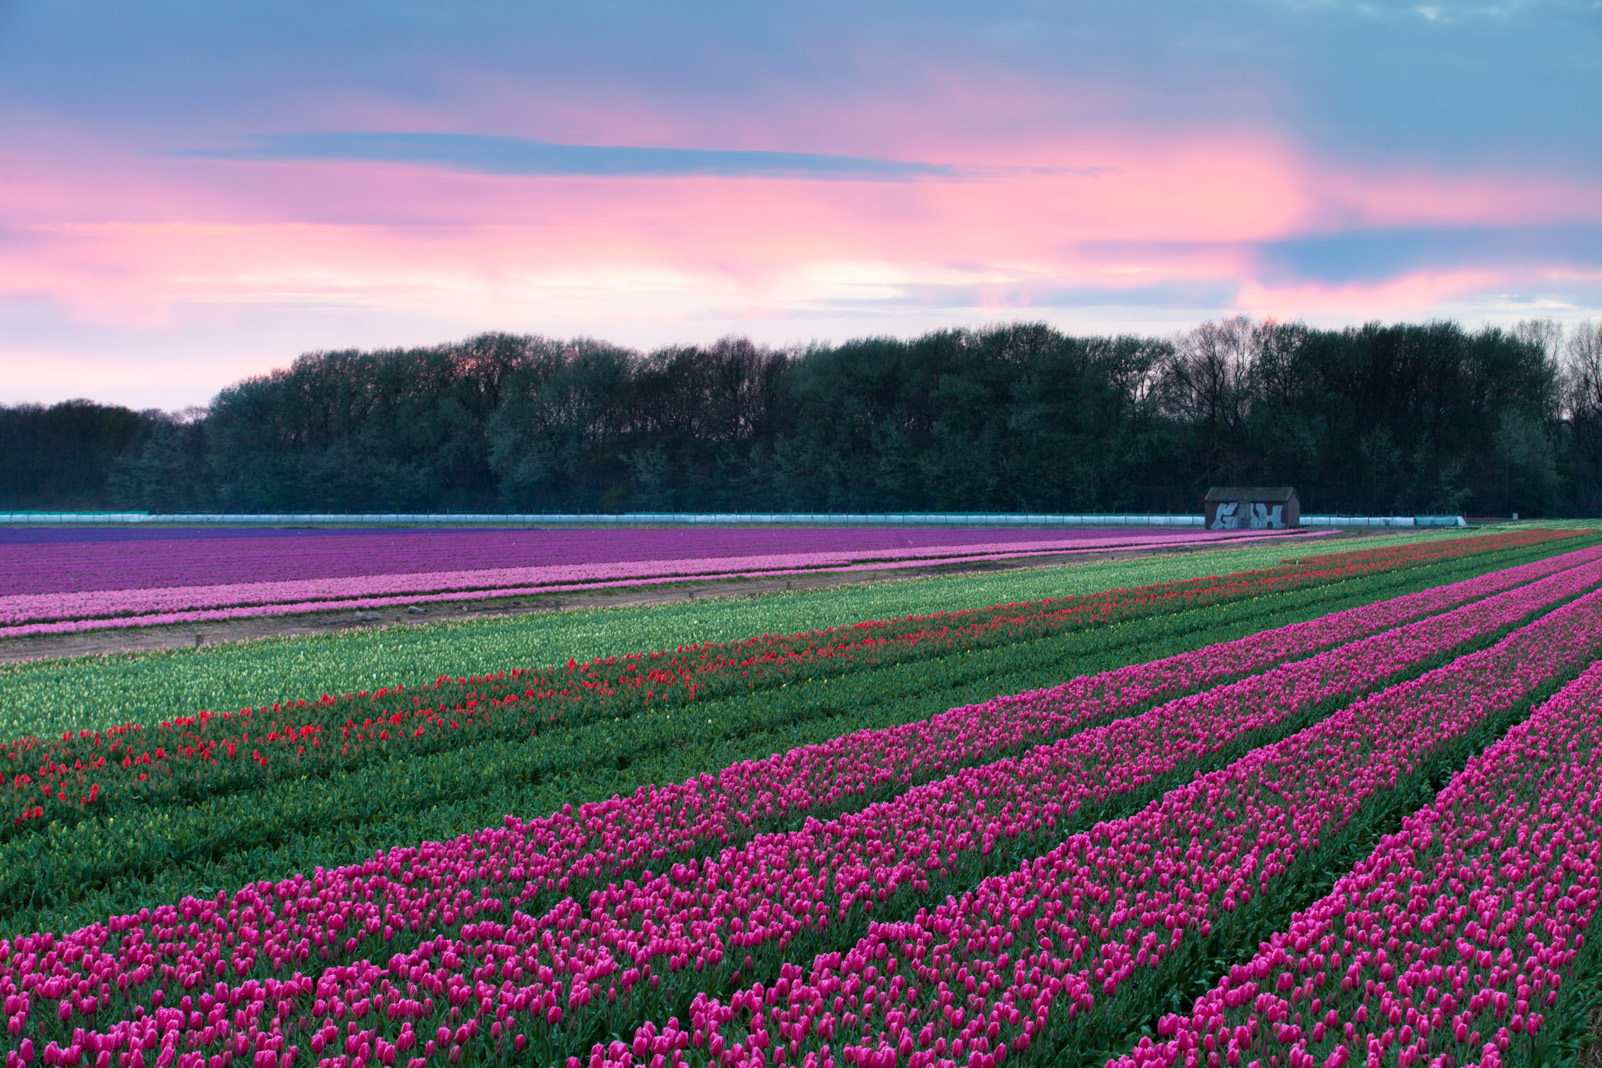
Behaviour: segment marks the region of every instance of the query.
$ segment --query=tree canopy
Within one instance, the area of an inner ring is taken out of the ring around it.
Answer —
[[[1077,337],[1031,322],[777,351],[740,338],[642,353],[596,340],[496,334],[428,348],[307,353],[285,369],[228,386],[205,408],[176,415],[77,402],[0,409],[0,508],[134,508],[152,511],[808,511],[1195,512],[1208,484],[1295,484],[1306,512],[1597,515],[1602,503],[1602,326],[1563,330],[1543,321],[1470,331],[1451,321],[1322,329],[1241,318],[1206,324],[1174,337]]]

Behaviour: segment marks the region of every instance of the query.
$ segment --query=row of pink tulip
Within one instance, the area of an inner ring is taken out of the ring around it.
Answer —
[[[703,816],[715,811],[719,820],[802,812],[838,804],[841,798],[888,789],[899,790],[938,774],[990,759],[1019,746],[1041,744],[1151,704],[1234,680],[1539,580],[1602,559],[1602,548],[1583,550],[1276,628],[1188,652],[1077,678],[1064,684],[965,706],[911,724],[854,733],[759,760],[737,763],[712,777],[646,792],[673,794],[670,803],[679,808],[693,799],[700,803]],[[673,835],[673,828],[646,823],[633,827],[632,838],[665,841]],[[629,855],[628,863],[639,863],[655,852]]]
[[[353,576],[223,584],[0,595],[0,622],[7,625],[280,604],[299,604],[448,593],[498,594],[506,589],[532,592],[615,584],[620,581],[669,580],[848,569],[865,566],[900,567],[926,564],[1097,551],[1106,547],[1156,547],[1176,544],[1174,536],[1106,538],[1106,546],[1050,539],[1021,542],[681,559],[630,561]],[[1317,534],[1235,535],[1196,533],[1183,538],[1189,544],[1250,541],[1260,537],[1300,540]]]
[[[1118,1062],[1119,1068],[1216,1065],[1276,1054],[1289,1066],[1341,1065],[1351,1058],[1406,1066],[1446,1057],[1449,1064],[1497,1065],[1511,1048],[1528,1063],[1540,1062],[1545,1023],[1602,901],[1602,664],[1594,665],[1458,774],[1431,806],[1414,814],[1317,902],[1195,1003],[1189,1014],[1163,1018],[1158,1043],[1146,1041]]]
[[[614,876],[650,862],[696,853],[736,837],[758,820],[792,819],[882,793],[899,794],[919,782],[1104,723],[1140,708],[1247,676],[1566,571],[1602,560],[1602,549],[1589,549],[1275,629],[1183,654],[1077,678],[1063,685],[961,707],[916,723],[855,733],[757,760],[741,762],[681,784],[645,787],[629,798],[582,805],[575,814],[526,821],[524,830],[543,852],[535,862],[522,864],[529,877]],[[1588,570],[1550,588],[1558,598],[1592,581]]]
[[[746,570],[687,576],[676,574],[660,577],[623,577],[610,580],[524,586],[474,586],[449,592],[422,593],[382,596],[360,593],[367,581],[361,579],[341,580],[349,583],[345,596],[328,599],[300,600],[197,609],[143,609],[134,614],[119,614],[127,605],[121,596],[84,595],[90,604],[77,606],[95,614],[77,618],[56,618],[51,621],[0,625],[0,638],[79,632],[137,626],[153,626],[325,612],[378,609],[417,605],[449,606],[457,603],[519,597],[530,597],[624,587],[682,584],[692,578],[731,579],[801,575],[817,568],[789,568],[772,570]],[[862,573],[922,566],[930,561],[913,559],[886,563],[860,564],[827,569],[832,573]],[[1046,554],[999,553],[943,559],[938,563],[978,563]],[[97,598],[105,602],[100,608],[93,605]],[[182,603],[181,596],[170,603]]]
[[[775,982],[749,984],[726,999],[696,996],[685,1021],[648,1022],[627,1040],[595,1045],[586,1059],[590,1068],[707,1062],[728,1067],[773,1064],[990,1068],[1021,1053],[1049,1061],[1071,1037],[1074,1021],[1154,970],[1189,941],[1205,937],[1256,896],[1277,893],[1280,877],[1341,832],[1376,794],[1407,783],[1431,755],[1467,741],[1538,691],[1602,655],[1601,590],[1515,632],[1496,645],[1353,704],[1302,732],[1184,785],[1134,816],[1098,825],[1006,875],[985,879],[971,891],[905,921],[877,923],[847,951],[820,953],[808,969],[786,963]],[[1261,1001],[1263,1013],[1235,1026],[1229,1038],[1243,1048],[1286,1040],[1288,1023]],[[1276,993],[1290,993],[1307,977],[1294,966],[1274,971]],[[1529,870],[1527,838],[1516,850],[1492,859]],[[1555,907],[1556,881],[1542,916],[1564,926],[1569,902]],[[1246,986],[1233,984],[1221,1004],[1237,1009]],[[1385,982],[1394,976],[1377,954],[1365,959]],[[1589,886],[1589,844],[1582,853],[1579,877]],[[1391,1019],[1406,1013],[1394,999],[1382,1002]],[[1499,953],[1511,928],[1503,925],[1493,935]],[[1479,966],[1504,968],[1512,967],[1510,954]]]
[[[394,850],[359,865],[114,919],[60,939],[38,934],[0,947],[0,993],[30,992],[54,1010],[18,1002],[11,1019],[14,1035],[37,1034],[42,1023],[71,1050],[77,1024],[95,1044],[117,1041],[102,1012],[149,1020],[173,998],[183,1016],[166,1015],[163,1034],[191,1051],[286,1047],[309,1015],[322,1029],[383,1011],[366,1043],[370,1057],[398,1056],[412,1047],[413,1022],[444,1017],[455,1029],[484,1026],[493,1042],[507,1032],[506,1020],[537,1011],[542,1030],[575,1016],[565,1034],[607,1015],[600,1002],[641,996],[677,971],[669,986],[699,982],[744,951],[781,951],[797,936],[825,937],[830,925],[859,918],[906,887],[928,887],[933,878],[978,870],[995,844],[1047,835],[1086,803],[1113,799],[1332,698],[1360,693],[1396,674],[1602,582],[1602,565],[1592,562],[1524,587],[1042,747],[1023,758],[966,770],[883,803],[787,834],[765,835],[711,858],[590,894],[588,909],[569,898],[537,917],[516,909],[577,875],[592,876],[634,850],[609,806],[591,806],[556,829],[517,821],[449,844]],[[688,798],[646,821],[661,828],[692,819],[696,804]],[[295,986],[294,970],[314,957],[322,972],[310,994]],[[454,1040],[418,1039],[422,1057],[462,1043]],[[401,949],[381,968],[359,959],[386,948]],[[649,790],[633,802],[652,805]]]

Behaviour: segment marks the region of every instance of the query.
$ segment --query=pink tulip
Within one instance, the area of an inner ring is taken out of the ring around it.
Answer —
[[[1030,1005],[1036,1030],[1076,1016],[1195,933],[1206,934],[1212,910],[1272,889],[1275,875],[1347,820],[1365,797],[1416,767],[1421,755],[1480,724],[1554,677],[1602,653],[1602,592],[1594,592],[1509,636],[1494,647],[1364,699],[1303,732],[1173,791],[1142,813],[1077,836],[1010,875],[983,880],[976,889],[909,921],[875,925],[851,951],[818,956],[809,974],[790,964],[781,969],[788,996],[766,1025],[840,1037],[832,1049],[851,1064],[891,1041],[897,1029],[922,1025],[925,1039],[941,1036],[959,1054],[1002,1057],[1028,1029],[998,1025],[998,1006]],[[1207,1038],[1235,1064],[1263,1045],[1295,1051],[1301,1064],[1309,1042],[1308,989],[1332,948],[1296,926],[1250,965],[1233,969],[1186,1029],[1184,1020],[1164,1020],[1165,1043],[1136,1048],[1127,1064],[1198,1063]],[[691,1013],[698,1036],[712,1048],[735,1046],[757,1026],[749,988],[726,1002],[699,995]],[[1387,998],[1380,1001],[1386,1033],[1408,1061],[1422,1055],[1421,1014]],[[1430,840],[1413,828],[1387,841],[1415,850]],[[950,992],[978,1011],[972,1017],[946,1010]],[[1031,937],[1005,945],[1015,919]],[[935,992],[933,1001],[909,996],[913,986]],[[1596,827],[1589,826],[1590,853],[1598,854]],[[1208,812],[1223,812],[1223,821],[1203,826]],[[1589,726],[1593,743],[1601,741],[1595,715]],[[1381,947],[1371,958],[1385,974]],[[1338,1014],[1319,1020],[1328,1027],[1341,1022]],[[1589,880],[1596,857],[1577,876]],[[602,1066],[618,1063],[600,1050]]]
[[[1522,1009],[1543,989],[1552,1004],[1602,899],[1602,713],[1602,662],[1587,670],[1467,765],[1429,806],[1413,815],[1315,905],[1298,915],[1254,959],[1194,1004],[1189,1017],[1165,1017],[1161,1046],[1124,1056],[1119,1065],[1197,1063],[1204,1041],[1225,1033],[1229,1049],[1238,1047],[1228,1023],[1295,1007],[1254,992],[1289,981],[1292,995],[1323,1009],[1327,1035],[1291,1039],[1286,1055],[1315,1057],[1337,1032],[1343,1045],[1396,1051],[1399,1061],[1445,1056],[1457,1063],[1499,1064],[1501,1053],[1542,1033],[1544,1014]],[[1506,932],[1528,932],[1516,956],[1507,952]]]
[[[526,1038],[525,1058],[562,1060],[564,1036],[634,1014],[658,989],[686,994],[712,974],[747,976],[727,1003],[698,996],[689,1020],[652,1021],[584,1059],[634,1063],[636,1044],[676,1065],[694,1048],[735,1063],[840,1065],[846,1049],[861,1063],[998,1063],[1121,986],[1260,892],[1346,822],[1366,797],[1416,767],[1420,755],[1468,731],[1602,647],[1602,566],[1594,554],[1421,594],[1032,694],[953,711],[935,723],[870,733],[534,819],[514,819],[450,842],[380,852],[367,861],[120,916],[60,937],[43,932],[0,943],[0,992],[34,1033],[75,1040],[48,1012],[57,1004],[84,1006],[83,1041],[143,1063],[271,1050],[280,1061],[322,1042],[321,1056],[382,1057],[385,1042],[425,1064]],[[1135,815],[1068,835],[1083,804],[1116,799],[1325,702],[1374,690],[1396,675],[1583,593],[1489,649],[1371,695],[1294,736],[1192,780]],[[1004,865],[985,856],[1037,843],[1056,847],[914,919],[867,924],[868,935],[850,948],[796,958],[914,890]],[[872,786],[896,796],[782,833],[743,835],[757,819],[815,808],[817,795],[847,802]],[[1232,1030],[1242,1049],[1310,1035],[1314,1023],[1275,1003]],[[1565,965],[1549,957],[1519,1012],[1539,1029],[1541,980]],[[1064,735],[1013,758],[972,763],[1044,732]],[[1519,847],[1521,870],[1538,871],[1545,842]],[[1260,1010],[1227,999],[1208,1020]],[[383,940],[384,928],[406,933],[399,947]]]

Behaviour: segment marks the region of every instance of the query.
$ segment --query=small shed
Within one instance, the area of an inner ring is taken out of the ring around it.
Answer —
[[[1208,530],[1258,529],[1285,529],[1298,527],[1300,516],[1299,501],[1294,487],[1211,487],[1204,498],[1204,525]]]

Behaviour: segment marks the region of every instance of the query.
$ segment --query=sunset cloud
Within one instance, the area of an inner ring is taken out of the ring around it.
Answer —
[[[1561,5],[1530,5],[1493,16],[1476,7],[1443,7],[1434,19],[1392,7],[1267,3],[1223,8],[1209,21],[1172,6],[1166,31],[1136,30],[1133,13],[934,10],[921,22],[855,10],[741,12],[698,38],[641,7],[634,22],[572,12],[532,27],[528,15],[485,7],[433,27],[399,14],[341,66],[329,50],[359,31],[307,6],[284,9],[307,32],[309,54],[294,53],[283,29],[214,13],[161,39],[170,11],[153,13],[143,64],[114,49],[116,25],[70,25],[75,15],[19,9],[0,29],[0,50],[15,60],[0,87],[13,103],[0,156],[0,361],[9,402],[84,392],[176,408],[311,348],[430,343],[489,329],[601,336],[645,347],[743,332],[773,344],[1030,317],[1073,331],[1170,330],[1200,318],[1243,312],[1335,324],[1388,317],[1602,315],[1602,139],[1577,103],[1599,79],[1568,38],[1538,64],[1519,48],[1554,29],[1596,34]],[[1477,133],[1431,89],[1370,100],[1373,87],[1494,62],[1523,69],[1527,86],[1479,106]],[[28,51],[72,29],[83,50],[45,70]],[[1328,104],[1335,76],[1318,41],[1346,48],[1348,103]],[[1533,148],[1527,132],[1568,116],[1567,142]],[[171,371],[84,374],[149,358]]]

